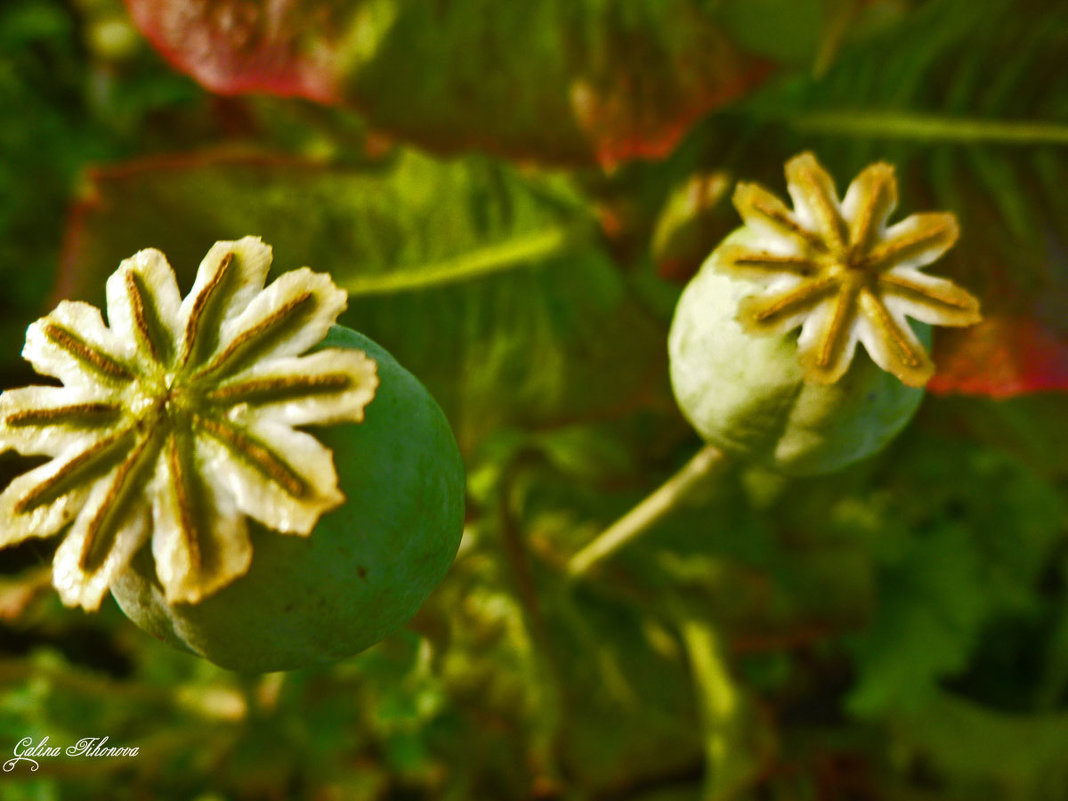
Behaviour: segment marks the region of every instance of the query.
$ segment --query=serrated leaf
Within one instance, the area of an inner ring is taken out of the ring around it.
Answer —
[[[864,716],[881,715],[889,710],[921,707],[934,691],[937,681],[958,674],[968,665],[983,627],[997,615],[1027,614],[1035,608],[1034,584],[1052,546],[1060,536],[1065,506],[1060,494],[1027,468],[991,450],[916,437],[900,457],[892,481],[873,496],[877,538],[883,550],[875,618],[857,642],[858,679],[849,701],[854,712]]]
[[[769,72],[764,62],[745,54],[727,38],[713,14],[696,0],[643,0],[623,5],[592,0],[533,0],[505,5],[488,0],[443,3],[420,0],[303,0],[281,4],[258,0],[189,3],[181,0],[125,0],[135,22],[171,63],[218,93],[265,92],[350,104],[365,115],[374,127],[440,153],[478,148],[538,160],[619,162],[638,157],[658,157],[670,152],[696,120],[761,80]]]
[[[920,704],[926,699],[916,688],[927,687],[931,677],[957,672],[964,667],[980,623],[989,610],[977,556],[967,541],[967,533],[957,530],[927,541],[913,548],[904,562],[882,578],[877,616],[865,636],[861,656],[861,677],[849,700],[854,712],[865,715],[881,712],[903,701]]]
[[[253,231],[275,241],[275,271],[307,265],[330,273],[351,299],[342,321],[381,343],[426,384],[446,410],[463,443],[472,444],[482,433],[508,421],[542,424],[618,413],[639,402],[662,373],[662,334],[628,299],[623,281],[599,245],[594,223],[557,183],[519,177],[513,170],[476,159],[443,164],[412,153],[402,153],[385,168],[344,169],[261,156],[191,156],[152,160],[93,171],[90,195],[74,210],[56,295],[98,301],[105,278],[123,256],[149,245],[165,249],[178,273],[189,276],[205,243]]]

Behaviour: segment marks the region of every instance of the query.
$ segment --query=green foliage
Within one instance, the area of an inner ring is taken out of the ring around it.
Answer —
[[[281,35],[355,48],[338,107],[284,97],[211,95],[171,70],[133,30],[124,7],[111,0],[26,0],[0,7],[0,363],[5,388],[28,380],[18,355],[25,326],[62,295],[100,302],[104,277],[138,248],[161,247],[187,281],[210,242],[258,233],[274,244],[277,271],[304,265],[329,272],[352,293],[345,322],[380,342],[431,388],[461,440],[468,474],[468,515],[459,555],[446,580],[403,632],[331,668],[258,676],[232,674],[146,637],[109,602],[95,617],[61,607],[49,585],[49,542],[0,551],[0,764],[23,736],[66,746],[94,735],[141,748],[135,759],[52,758],[2,774],[0,801],[347,799],[715,801],[726,799],[1066,801],[1068,753],[1068,439],[1063,391],[1002,400],[928,395],[911,427],[883,453],[834,476],[791,479],[743,464],[721,472],[636,540],[578,581],[567,576],[567,560],[687,462],[701,444],[672,403],[666,375],[666,335],[681,283],[738,218],[728,201],[735,180],[759,180],[781,193],[783,160],[810,147],[840,180],[878,158],[899,166],[902,211],[950,208],[961,218],[963,238],[946,267],[1001,320],[1026,320],[1064,345],[1068,153],[1068,14],[1053,0],[606,2],[331,2],[330,14],[364,13],[368,27],[332,26],[319,3],[279,4],[309,12]],[[1025,388],[1067,386],[1053,361],[1027,364],[1027,338],[1001,361],[967,340],[968,373],[989,391],[1007,376]],[[706,104],[705,68],[728,62],[751,93]],[[8,477],[27,463],[5,454],[0,469]],[[587,165],[549,170],[534,161]]]
[[[149,58],[132,59],[122,52],[107,60],[92,54],[94,24],[109,19],[132,37],[130,26],[110,3],[97,4],[95,14],[80,22],[61,2],[42,2],[6,4],[0,11],[0,151],[0,315],[0,369],[14,370],[28,314],[45,311],[45,297],[54,279],[68,202],[81,170],[87,163],[114,159],[152,145],[151,117],[162,109],[179,114],[198,94],[188,81],[167,72]],[[121,73],[136,70],[137,81],[120,81]]]
[[[1062,533],[1061,522],[1066,512],[1061,495],[1016,462],[989,451],[961,447],[959,443],[930,440],[897,455],[906,462],[903,471],[871,498],[873,508],[843,511],[843,524],[853,528],[856,516],[876,523],[866,532],[878,552],[880,598],[871,626],[857,644],[859,677],[849,702],[854,710],[867,716],[888,711],[923,708],[938,679],[962,672],[985,631],[994,634],[993,622],[1004,617],[1023,623],[1048,611],[1033,593],[1034,584]]]
[[[0,13],[0,106],[8,122],[0,127],[0,183],[5,189],[0,195],[0,262],[5,268],[0,276],[5,323],[0,329],[5,363],[10,363],[23,335],[24,322],[12,319],[12,309],[39,307],[48,289],[58,249],[56,231],[60,229],[72,174],[79,164],[98,155],[92,135],[79,130],[86,115],[78,96],[83,87],[72,22],[58,4],[7,5]],[[21,117],[35,120],[35,126],[13,124]]]

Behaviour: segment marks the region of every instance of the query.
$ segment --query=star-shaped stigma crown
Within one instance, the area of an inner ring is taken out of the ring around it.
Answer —
[[[50,456],[51,460],[14,479],[0,497],[0,546],[57,534],[73,522],[55,554],[53,580],[64,603],[96,610],[109,586],[140,547],[150,541],[158,576],[168,601],[195,603],[247,572],[252,556],[247,517],[281,533],[308,535],[322,514],[344,502],[330,450],[298,426],[361,421],[378,385],[376,363],[360,351],[331,349],[300,355],[321,341],[348,300],[328,276],[303,268],[285,274],[264,288],[273,253],[258,237],[217,243],[203,260],[190,294],[181,299],[174,273],[159,250],[143,250],[123,262],[107,283],[108,326],[95,306],[67,300],[28,328],[23,354],[39,373],[59,379],[64,386],[29,386],[0,394],[0,449]]]
[[[958,239],[958,225],[952,213],[918,213],[888,227],[887,222],[897,203],[897,183],[891,164],[870,164],[853,182],[840,202],[832,178],[811,153],[803,153],[786,162],[785,172],[794,210],[790,210],[775,196],[756,184],[739,183],[732,198],[750,233],[749,244],[729,244],[723,249],[720,270],[764,284],[765,292],[741,302],[737,320],[754,334],[783,334],[801,325],[797,348],[806,380],[821,383],[835,383],[847,371],[859,340],[874,362],[909,386],[923,386],[932,376],[935,367],[905,317],[938,325],[967,326],[980,321],[978,299],[946,279],[930,276],[919,270],[944,254]]]

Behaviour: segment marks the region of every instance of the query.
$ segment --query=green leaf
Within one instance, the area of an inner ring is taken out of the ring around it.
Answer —
[[[874,620],[856,643],[859,677],[849,701],[854,712],[867,717],[893,709],[922,706],[938,680],[959,674],[968,664],[984,628],[1000,616],[1027,618],[1037,612],[1034,586],[1060,533],[1065,510],[1063,498],[1039,477],[1020,464],[994,451],[915,436],[899,457],[891,484],[871,497],[874,527],[866,534],[879,544],[882,564]]]
[[[736,0],[722,4],[724,24],[733,37],[745,48],[780,62],[805,64],[810,61],[815,53],[826,20],[829,3],[815,0]]]
[[[573,596],[559,596],[547,604],[550,629],[558,657],[557,669],[562,681],[563,706],[560,737],[561,761],[569,774],[579,777],[582,785],[598,789],[607,797],[620,797],[623,788],[636,783],[654,784],[700,763],[700,738],[701,696],[690,680],[681,648],[660,622],[633,607],[600,599],[583,591]],[[651,648],[652,638],[663,639],[668,647]],[[627,726],[618,725],[621,720],[629,721]]]
[[[330,274],[351,296],[343,322],[377,340],[424,382],[447,411],[462,443],[472,445],[484,433],[508,421],[540,424],[616,414],[641,403],[663,374],[662,333],[629,301],[625,284],[601,248],[594,223],[558,181],[520,177],[514,170],[479,159],[442,163],[404,151],[385,166],[346,169],[260,156],[196,156],[147,161],[93,172],[93,190],[75,212],[56,295],[100,301],[105,280],[121,259],[149,245],[163,250],[186,284],[206,245],[254,233],[275,247],[274,273],[305,265]]]
[[[853,711],[867,716],[885,710],[900,702],[923,704],[925,697],[920,688],[929,688],[931,678],[960,671],[965,665],[980,624],[989,610],[977,556],[969,544],[967,532],[956,529],[912,547],[905,560],[883,576],[880,582],[880,601],[875,619],[865,635],[860,653],[861,675],[849,701]]]
[[[1010,798],[1016,801],[1064,801],[1068,784],[1068,764],[1065,760],[1065,745],[1068,741],[1068,715],[1062,713],[1030,716],[1000,714],[945,693],[938,693],[928,699],[923,708],[894,715],[893,735],[900,753],[924,764],[943,780],[956,788],[962,798]]]

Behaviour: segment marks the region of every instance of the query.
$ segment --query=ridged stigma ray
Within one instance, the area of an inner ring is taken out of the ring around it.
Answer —
[[[321,341],[346,305],[347,295],[326,276],[304,268],[286,273],[265,287],[271,248],[255,237],[215,244],[201,264],[191,291],[182,299],[174,274],[162,253],[149,248],[124,261],[107,282],[108,325],[94,306],[64,300],[51,314],[29,326],[23,354],[39,373],[59,379],[64,386],[29,386],[0,395],[0,449],[51,456],[51,460],[17,477],[0,496],[0,546],[66,532],[54,559],[54,582],[64,602],[93,610],[139,548],[149,543],[168,602],[197,602],[247,572],[252,555],[248,518],[282,534],[309,535],[321,515],[343,503],[331,452],[301,426],[360,422],[377,386],[376,363],[360,351],[333,349],[305,353]]]

